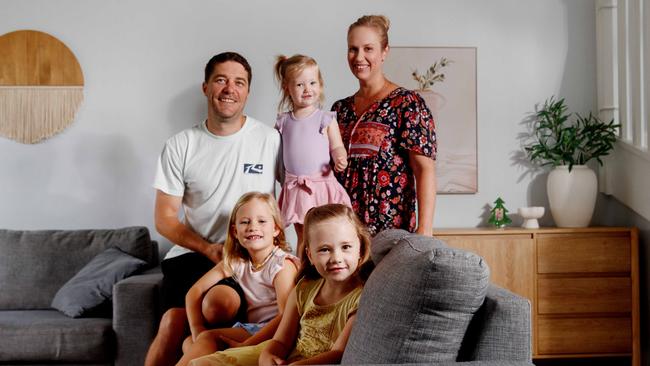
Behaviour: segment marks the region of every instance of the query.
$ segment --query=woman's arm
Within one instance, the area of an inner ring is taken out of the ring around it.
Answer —
[[[417,208],[418,216],[418,226],[415,233],[428,236],[432,236],[436,196],[436,184],[435,161],[429,157],[417,153],[413,151],[409,151],[409,162],[414,174],[416,185]]]
[[[259,366],[265,366],[278,365],[286,363],[285,359],[295,344],[299,325],[299,315],[297,305],[296,289],[294,288],[289,295],[287,301],[279,326],[272,340],[262,352],[259,359]]]
[[[332,159],[335,165],[334,168],[337,172],[341,172],[346,168],[348,164],[347,159],[347,153],[344,146],[338,125],[338,122],[334,118],[326,128],[326,132],[329,142],[329,148]]]
[[[336,364],[340,363],[352,329],[354,322],[356,318],[356,314],[349,317],[343,329],[337,338],[331,350],[307,359],[299,360],[291,365],[313,365]]]
[[[212,269],[200,278],[190,289],[186,295],[186,310],[189,324],[193,341],[195,341],[199,334],[206,329],[205,327],[202,309],[202,301],[205,294],[212,286],[227,276],[223,266],[223,262],[220,262]]]

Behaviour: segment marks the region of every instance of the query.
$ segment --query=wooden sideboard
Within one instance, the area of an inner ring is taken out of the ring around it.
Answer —
[[[531,300],[533,359],[606,357],[611,356],[631,356],[633,366],[640,366],[640,332],[638,234],[637,228],[605,227],[585,228],[543,228],[530,230],[517,228],[495,229],[434,229],[434,236],[444,241],[449,245],[477,253],[486,260],[490,268],[492,282]]]

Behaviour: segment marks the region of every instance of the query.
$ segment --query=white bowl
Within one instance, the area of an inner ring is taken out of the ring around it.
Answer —
[[[518,213],[524,218],[524,223],[523,221],[522,227],[529,229],[534,229],[539,228],[539,225],[537,219],[541,218],[544,214],[545,208],[541,206],[533,206],[531,207],[522,207],[518,209]]]

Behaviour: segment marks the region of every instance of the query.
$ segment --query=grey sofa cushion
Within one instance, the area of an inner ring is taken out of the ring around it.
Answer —
[[[0,364],[9,361],[12,365],[20,362],[33,363],[37,362],[44,363],[60,362],[75,363],[104,363],[111,362],[115,346],[115,337],[111,327],[111,319],[94,318],[74,319],[68,317],[55,310],[30,310],[28,311],[0,311]]]
[[[129,227],[120,229],[104,230],[44,230],[28,231],[0,230],[0,289],[0,310],[49,309],[54,295],[62,285],[99,253],[111,247],[116,247],[125,252],[153,264],[157,261],[157,245],[153,245],[147,227]]]
[[[96,316],[105,314],[97,313],[101,306],[112,299],[113,285],[119,281],[127,277],[146,266],[147,262],[123,252],[116,248],[110,248],[96,256],[58,290],[52,302],[52,307],[73,318],[89,315]],[[108,312],[105,317],[111,317]]]
[[[484,303],[471,321],[459,353],[458,361],[479,360],[508,360],[531,361],[532,357],[531,336],[531,316],[530,301],[507,290],[490,284]]]
[[[399,230],[390,230],[378,234],[373,240],[371,248],[387,254],[381,260],[366,283],[361,298],[357,318],[342,359],[342,364],[405,363],[449,361],[456,360],[464,336],[472,317],[482,304],[489,284],[489,268],[482,258],[472,253],[448,247],[437,239],[412,234]],[[387,247],[393,247],[387,253]]]

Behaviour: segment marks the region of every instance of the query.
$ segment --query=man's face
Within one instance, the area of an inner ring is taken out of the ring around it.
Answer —
[[[243,115],[243,111],[249,92],[249,87],[248,74],[242,65],[233,61],[228,61],[216,65],[208,81],[203,83],[203,91],[208,100],[208,107],[214,116],[224,122],[240,119]]]

